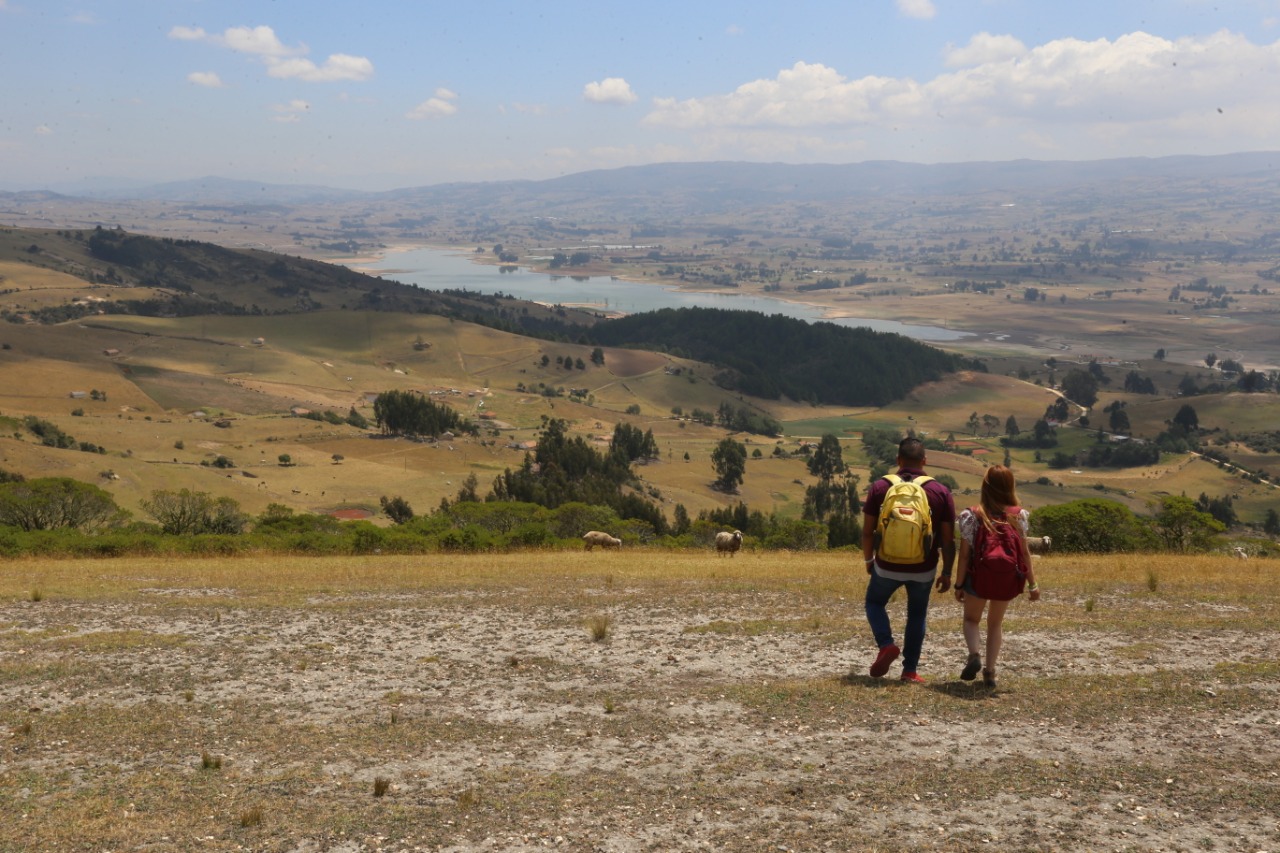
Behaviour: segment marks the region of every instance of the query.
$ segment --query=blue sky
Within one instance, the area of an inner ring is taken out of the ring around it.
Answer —
[[[56,188],[95,178],[165,181],[206,176],[369,189],[556,175],[660,161],[736,160],[837,163],[884,159],[931,163],[1026,158],[1048,160],[1275,150],[1280,139],[1280,0],[859,0],[584,2],[494,2],[252,0],[0,0],[0,189]]]

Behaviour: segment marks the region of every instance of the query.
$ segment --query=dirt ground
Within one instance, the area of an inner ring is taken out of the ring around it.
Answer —
[[[353,591],[318,587],[302,595],[265,596],[230,587],[145,582],[128,597],[58,597],[0,603],[0,850],[250,850],[309,851],[512,850],[1280,850],[1280,679],[1277,674],[1280,628],[1235,627],[1242,608],[1100,589],[1088,610],[1134,609],[1133,626],[1060,616],[1083,611],[1079,599],[1014,604],[996,691],[957,680],[964,653],[955,601],[936,596],[918,687],[866,676],[872,650],[855,578],[845,594],[826,599],[800,583],[780,587],[713,577],[656,586],[599,575],[557,590],[523,583]]]

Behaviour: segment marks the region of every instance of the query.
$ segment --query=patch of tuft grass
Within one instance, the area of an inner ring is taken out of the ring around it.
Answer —
[[[391,784],[390,780],[384,777],[379,776],[375,778],[373,785],[373,796],[379,798],[385,796],[389,790]]]
[[[1147,589],[1151,592],[1156,592],[1159,586],[1159,578],[1157,574],[1153,569],[1148,569],[1146,577],[1146,583]]]
[[[178,647],[187,643],[188,638],[178,634],[159,634],[141,630],[121,630],[119,631],[100,631],[56,638],[48,641],[46,645],[50,648],[62,651],[101,652],[105,653],[149,649],[157,649]]]
[[[39,588],[34,588],[30,591],[29,598],[31,602],[39,602],[43,600],[44,596],[43,591]]]
[[[201,768],[205,770],[220,770],[222,767],[222,757],[217,755],[213,755],[206,751],[201,755]]]
[[[603,642],[609,637],[612,626],[612,620],[607,614],[599,614],[591,617],[587,620],[586,626],[590,637],[593,642]]]
[[[259,806],[255,806],[242,812],[239,819],[240,826],[244,828],[250,828],[260,826],[263,821],[263,809]]]

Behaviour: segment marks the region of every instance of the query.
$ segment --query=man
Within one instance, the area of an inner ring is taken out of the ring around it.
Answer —
[[[926,630],[927,613],[931,591],[936,579],[938,592],[945,592],[950,588],[955,555],[954,533],[955,511],[951,491],[944,485],[930,478],[923,486],[932,520],[932,542],[921,563],[888,563],[877,554],[877,530],[880,513],[891,484],[887,478],[881,478],[872,484],[865,503],[862,548],[869,577],[864,610],[880,651],[870,667],[870,675],[877,678],[885,675],[901,652],[903,659],[901,681],[913,683],[924,683],[917,670]],[[897,457],[898,477],[907,482],[925,475],[926,455],[923,442],[909,436],[900,443]],[[899,587],[907,588],[907,618],[902,650],[895,644],[886,606]],[[942,573],[936,574],[940,554],[942,559]]]

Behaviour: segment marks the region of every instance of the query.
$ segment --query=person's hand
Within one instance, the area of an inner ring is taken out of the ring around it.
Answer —
[[[1034,602],[1040,600],[1041,594],[1041,590],[1037,588],[1029,591],[1028,596],[1030,601]]]
[[[938,577],[936,584],[936,588],[939,593],[945,593],[951,588],[951,576],[948,574],[943,574]]]
[[[954,594],[955,598],[958,602],[964,602],[964,591],[961,586],[956,586],[954,590]]]

